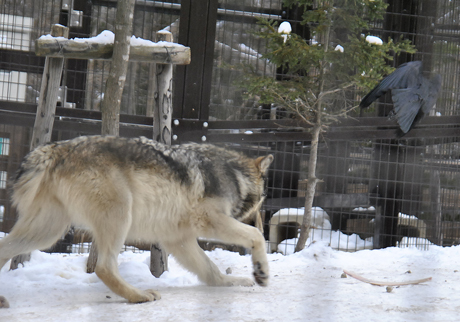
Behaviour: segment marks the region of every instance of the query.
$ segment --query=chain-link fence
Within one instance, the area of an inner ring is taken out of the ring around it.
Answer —
[[[392,64],[396,66],[406,61],[421,60],[442,76],[443,82],[435,112],[414,136],[400,140],[381,134],[395,123],[385,119],[393,105],[383,100],[361,115],[357,111],[351,114],[357,121],[332,126],[320,143],[318,173],[321,180],[316,190],[310,241],[327,241],[333,248],[350,251],[391,246],[426,248],[433,244],[448,246],[460,242],[460,180],[459,79],[460,1],[390,1],[385,19],[371,23],[373,34],[382,38],[410,39],[417,48],[417,54],[397,56]],[[215,7],[210,0],[198,4],[207,10],[197,18],[194,1],[140,1],[135,2],[134,36],[154,40],[156,32],[163,29],[171,31],[175,41],[184,40],[192,49],[192,69],[176,67],[174,82],[175,101],[183,101],[182,110],[174,110],[178,124],[190,126],[174,129],[180,138],[194,139],[203,137],[244,150],[253,155],[274,154],[276,160],[270,170],[268,182],[268,197],[263,207],[264,232],[270,251],[293,252],[303,215],[310,142],[302,127],[285,127],[290,118],[281,107],[246,99],[242,89],[235,84],[242,72],[238,65],[247,63],[261,74],[279,77],[282,71],[262,56],[266,50],[266,43],[255,35],[260,17],[291,22],[293,31],[308,40],[308,26],[300,25],[299,10],[283,8],[281,0],[264,1],[252,0],[220,0]],[[70,27],[70,37],[92,37],[104,30],[114,30],[116,1],[75,1],[39,0],[12,1],[4,0],[0,9],[0,176],[0,231],[8,232],[14,223],[16,215],[9,202],[7,181],[11,181],[22,157],[27,153],[33,124],[32,114],[38,98],[45,59],[34,55],[34,40],[50,32],[52,24],[60,23]],[[67,59],[65,64],[58,105],[69,109],[99,111],[110,64],[108,61]],[[143,116],[143,122],[149,122],[152,101],[155,94],[151,89],[152,68],[150,63],[130,63],[122,104],[122,114]],[[52,139],[62,139],[93,132],[77,126],[83,117],[70,113],[75,125],[71,128],[58,128]],[[199,81],[199,112],[185,110],[196,101],[184,99]],[[89,238],[75,229],[70,242],[82,245],[79,251],[84,251]],[[364,92],[354,89],[351,100],[357,105]],[[194,22],[198,19],[206,19],[208,25]],[[185,20],[188,30],[180,22]],[[195,43],[201,36],[203,43]]]

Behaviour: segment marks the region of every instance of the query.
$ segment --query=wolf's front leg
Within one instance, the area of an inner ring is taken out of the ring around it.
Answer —
[[[200,247],[195,238],[190,238],[177,243],[165,243],[165,246],[168,252],[172,254],[180,264],[193,273],[197,275],[200,280],[210,286],[250,286],[254,285],[253,280],[249,278],[230,276],[221,273],[218,267],[214,264]]]
[[[254,277],[257,284],[264,286],[268,286],[269,271],[264,238],[260,231],[256,228],[245,224],[223,214],[219,214],[209,218],[212,222],[203,233],[203,237],[218,239],[225,243],[239,245],[252,250],[252,260],[254,267]]]

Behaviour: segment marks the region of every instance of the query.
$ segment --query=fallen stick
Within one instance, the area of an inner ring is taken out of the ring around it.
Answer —
[[[425,278],[416,280],[413,280],[401,282],[390,282],[376,281],[368,279],[353,272],[347,271],[348,270],[343,270],[345,274],[363,282],[368,283],[372,285],[383,286],[394,286],[413,285],[423,283],[432,280],[432,277]]]

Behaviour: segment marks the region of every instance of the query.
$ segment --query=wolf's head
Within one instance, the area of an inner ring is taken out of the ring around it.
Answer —
[[[255,219],[260,216],[259,211],[265,197],[265,180],[268,169],[274,158],[270,155],[254,158],[249,157],[242,153],[235,150],[208,144],[196,144],[192,143],[183,145],[177,147],[176,153],[170,155],[175,159],[179,159],[179,153],[188,158],[180,163],[187,164],[189,169],[196,168],[202,185],[203,196],[208,200],[213,200],[218,203],[223,211],[230,216],[238,220],[246,223],[251,222],[257,222]],[[192,182],[198,183],[196,179]]]
[[[271,154],[254,159],[250,159],[248,166],[249,171],[245,172],[245,179],[238,179],[238,188],[240,196],[240,207],[236,207],[233,214],[236,219],[246,223],[252,223],[263,232],[263,225],[260,214],[260,209],[266,195],[266,177],[268,169],[274,158]]]
[[[266,195],[266,190],[265,192],[266,184],[266,178],[269,166],[270,166],[273,161],[274,157],[270,153],[270,155],[259,157],[255,160],[255,165],[258,171],[258,176],[263,179],[262,194],[261,196],[262,202]],[[260,189],[260,185],[259,183],[259,187]]]

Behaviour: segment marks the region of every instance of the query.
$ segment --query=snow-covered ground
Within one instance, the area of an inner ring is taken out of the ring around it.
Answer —
[[[7,298],[11,307],[7,309],[0,309],[0,321],[79,321],[305,321],[457,321],[460,310],[460,246],[445,248],[430,245],[429,251],[415,248],[391,248],[380,250],[364,250],[352,253],[333,250],[327,242],[315,242],[301,252],[289,255],[268,254],[271,279],[269,287],[208,287],[199,282],[196,277],[183,269],[170,256],[169,263],[170,270],[157,279],[151,275],[148,268],[149,253],[124,252],[119,257],[121,275],[130,283],[142,289],[152,288],[161,291],[162,299],[155,302],[140,304],[130,304],[114,294],[93,274],[84,273],[87,254],[50,254],[34,251],[31,261],[15,271],[8,271],[7,265],[0,271],[0,294]],[[250,276],[252,272],[250,257],[222,250],[207,253],[223,271],[231,267],[232,274]],[[429,277],[433,280],[422,284],[396,287],[389,293],[385,287],[373,286],[351,278],[341,278],[343,268],[375,280],[390,281],[402,281]]]

